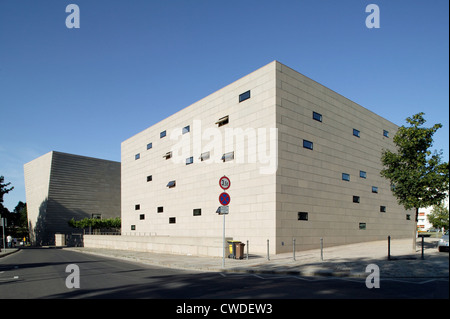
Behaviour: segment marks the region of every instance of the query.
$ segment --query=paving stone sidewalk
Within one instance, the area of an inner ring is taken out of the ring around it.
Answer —
[[[391,259],[388,260],[387,240],[332,247],[324,247],[322,254],[320,249],[309,250],[295,253],[295,261],[292,253],[279,254],[267,257],[263,255],[250,255],[248,259],[239,260],[231,259],[225,259],[225,267],[222,267],[222,258],[216,257],[207,257],[128,251],[107,249],[83,248],[65,248],[70,250],[116,258],[152,265],[197,271],[229,272],[263,274],[284,274],[304,276],[318,276],[367,277],[370,271],[366,272],[366,268],[370,263],[379,266],[381,276],[385,278],[449,278],[449,253],[439,252],[436,247],[438,238],[426,238],[424,244],[424,260],[422,257],[420,237],[417,242],[417,248],[412,250],[412,239],[405,239],[391,240]]]

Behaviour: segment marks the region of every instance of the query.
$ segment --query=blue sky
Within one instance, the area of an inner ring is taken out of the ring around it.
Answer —
[[[131,0],[41,0],[0,0],[0,174],[16,188],[4,197],[6,207],[12,210],[19,201],[25,201],[23,169],[24,164],[52,150],[119,161],[121,142],[170,115],[274,60],[281,62],[393,122],[402,126],[408,116],[424,111],[428,126],[441,122],[444,126],[435,136],[434,149],[443,149],[445,162],[449,160],[449,0],[373,0],[369,1],[347,0],[269,0]],[[380,8],[380,29],[367,28],[365,7],[373,2]],[[80,7],[80,29],[66,28],[66,6],[73,3]]]

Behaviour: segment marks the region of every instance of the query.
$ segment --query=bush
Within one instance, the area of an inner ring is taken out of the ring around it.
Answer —
[[[70,227],[81,229],[87,228],[96,229],[120,229],[121,227],[121,219],[122,218],[119,217],[115,218],[104,219],[90,218],[85,218],[81,220],[77,221],[75,221],[73,217],[68,223]]]

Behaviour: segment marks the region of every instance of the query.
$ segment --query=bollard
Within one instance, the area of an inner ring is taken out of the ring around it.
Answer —
[[[390,260],[390,242],[391,238],[392,237],[388,236],[388,260]]]
[[[295,241],[296,241],[294,237],[293,239],[293,260],[295,261],[296,260],[295,255]]]
[[[269,239],[267,239],[267,260],[270,260],[269,249]]]
[[[424,238],[422,235],[422,242],[421,255],[421,259],[424,260]]]
[[[321,257],[321,261],[323,261],[323,238],[320,238],[320,243]]]
[[[246,258],[248,261],[249,257],[249,241],[248,240],[246,241],[247,245],[247,253],[246,256],[247,254]]]

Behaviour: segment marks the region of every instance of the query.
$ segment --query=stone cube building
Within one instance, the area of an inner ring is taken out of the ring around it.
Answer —
[[[84,218],[111,218],[120,216],[120,177],[121,163],[117,162],[82,156],[52,151],[24,165],[24,172],[29,230],[32,243],[36,245],[55,245],[55,234],[70,234],[76,231],[67,224],[70,219],[80,220]]]
[[[321,237],[328,246],[384,239],[389,235],[395,238],[411,237],[414,232],[414,215],[399,205],[391,193],[389,182],[380,176],[382,149],[394,149],[392,138],[398,129],[396,125],[277,61],[274,61],[122,142],[122,166],[122,236],[150,237],[222,238],[223,218],[217,214],[221,189],[219,179],[226,175],[232,183],[226,191],[230,196],[229,213],[226,217],[226,236],[249,244],[251,253],[266,253],[268,240],[271,254],[292,251],[293,237],[298,250],[318,248]]]

